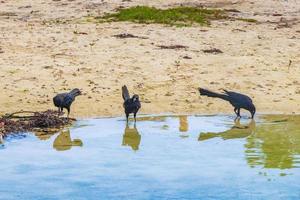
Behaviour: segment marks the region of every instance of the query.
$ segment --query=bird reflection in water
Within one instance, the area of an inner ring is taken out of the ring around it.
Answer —
[[[189,127],[188,124],[188,117],[186,116],[179,116],[179,131],[182,132],[187,132]]]
[[[55,139],[53,143],[53,148],[57,150],[58,151],[63,151],[68,150],[72,148],[72,146],[83,146],[82,140],[78,139],[71,140],[70,132],[69,128],[68,130],[61,131],[61,132]]]
[[[210,139],[217,137],[220,137],[225,140],[230,139],[245,138],[249,136],[253,133],[254,133],[256,125],[254,120],[252,119],[247,125],[243,125],[240,123],[240,119],[239,118],[234,121],[235,123],[233,127],[232,125],[232,128],[226,131],[218,133],[209,132],[205,133],[200,133],[198,140],[198,141],[202,141]]]
[[[136,127],[136,125],[135,123],[133,128],[130,128],[128,124],[127,124],[125,129],[124,132],[123,137],[122,146],[129,146],[133,149],[131,150],[137,151],[139,148],[140,143],[141,139],[141,136],[138,131]]]

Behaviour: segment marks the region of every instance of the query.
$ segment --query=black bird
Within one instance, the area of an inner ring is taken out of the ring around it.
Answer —
[[[243,94],[242,94],[235,92],[224,90],[224,94],[220,93],[216,93],[202,88],[199,88],[200,95],[216,98],[220,98],[229,102],[234,108],[234,112],[236,113],[237,117],[241,117],[240,113],[240,109],[242,108],[249,111],[251,113],[251,117],[253,120],[256,110],[251,98]]]
[[[138,111],[141,107],[141,104],[139,100],[139,96],[135,94],[130,98],[130,96],[127,88],[125,84],[122,88],[122,96],[124,100],[123,106],[125,111],[127,121],[128,123],[128,118],[130,113],[133,113],[134,115],[135,123],[136,121],[136,115]]]
[[[58,94],[53,98],[53,102],[56,107],[58,107],[58,111],[61,112],[63,111],[63,108],[67,109],[68,113],[68,117],[69,117],[71,104],[72,104],[75,99],[75,97],[81,95],[81,91],[78,89],[76,88],[74,89],[68,93],[62,93]]]

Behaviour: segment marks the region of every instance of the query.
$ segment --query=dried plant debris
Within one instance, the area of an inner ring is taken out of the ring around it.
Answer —
[[[149,39],[147,37],[137,36],[132,34],[126,33],[120,33],[122,34],[113,35],[113,37],[120,38],[120,39],[131,38],[147,39]]]
[[[12,16],[16,16],[18,15],[14,12],[0,12],[0,16],[7,16],[8,17]]]
[[[224,52],[219,49],[215,48],[210,48],[212,49],[201,50],[205,53],[216,54],[220,54]]]
[[[242,29],[236,28],[231,30],[233,31],[231,32],[245,32],[247,31]]]
[[[225,9],[224,11],[228,12],[239,13],[240,13],[240,11],[236,9]]]
[[[298,24],[298,19],[295,18],[291,19],[287,19],[283,17],[281,17],[279,21],[280,22],[276,22],[277,26],[273,29],[277,30],[275,29],[286,28],[290,28]]]
[[[79,35],[88,35],[88,33],[87,32],[73,31],[74,34]]]
[[[43,112],[21,111],[10,114],[7,114],[1,117],[0,120],[0,135],[1,137],[5,137],[10,134],[17,133],[21,133],[36,130],[41,130],[51,128],[61,128],[64,126],[71,124],[76,119],[61,117],[59,111],[48,110]]]
[[[179,45],[158,45],[159,48],[164,49],[187,49],[188,47],[189,46]]]
[[[185,55],[187,56],[183,56],[183,59],[192,59],[192,57]]]

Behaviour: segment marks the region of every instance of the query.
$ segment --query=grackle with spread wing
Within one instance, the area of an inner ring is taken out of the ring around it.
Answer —
[[[69,118],[71,104],[72,104],[75,99],[75,97],[81,95],[81,91],[78,89],[76,88],[74,89],[68,93],[62,93],[58,94],[53,98],[53,102],[56,107],[58,107],[59,112],[62,112],[64,107],[68,112],[68,116]]]
[[[139,100],[139,96],[135,94],[130,98],[129,92],[125,84],[122,88],[122,96],[124,100],[123,106],[125,111],[127,121],[128,123],[128,118],[130,113],[133,113],[134,115],[134,119],[136,123],[136,115],[139,109],[141,108],[141,104]]]
[[[251,98],[243,94],[242,94],[235,92],[224,90],[224,93],[217,93],[207,90],[208,89],[199,88],[200,95],[216,98],[219,98],[229,102],[234,108],[234,112],[236,113],[237,117],[241,117],[240,113],[240,109],[244,109],[249,111],[251,114],[251,118],[255,118],[254,117],[256,110]]]

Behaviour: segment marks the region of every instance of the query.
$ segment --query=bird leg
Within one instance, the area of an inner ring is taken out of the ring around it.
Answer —
[[[128,125],[129,116],[129,113],[126,113],[126,119]]]
[[[240,123],[240,117],[237,116],[234,120],[235,124]]]
[[[63,108],[59,107],[58,110],[58,116],[62,115],[63,111]]]
[[[136,113],[137,115],[136,111],[134,114],[134,119],[136,124]]]
[[[234,108],[234,111],[237,116],[237,118],[238,118],[242,117],[240,115],[240,108]]]
[[[240,112],[240,108],[238,108],[237,113],[238,117],[241,117]]]
[[[70,109],[71,108],[67,108],[68,114],[67,113],[67,117],[69,120]]]
[[[234,111],[236,115],[238,115],[237,112],[237,108],[234,108]]]

